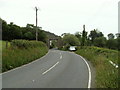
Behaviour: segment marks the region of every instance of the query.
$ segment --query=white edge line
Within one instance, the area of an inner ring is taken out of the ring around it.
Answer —
[[[58,62],[54,64],[54,65],[44,72],[41,74],[43,75],[50,71],[52,69],[58,64],[60,63]]]
[[[89,73],[89,77],[88,86],[89,89],[91,86],[91,72],[90,67],[86,60],[81,56],[79,55],[85,62],[88,68]]]
[[[1,73],[0,74],[1,75],[5,74],[10,72],[21,68],[31,64],[34,63],[43,58],[47,55],[49,55],[47,54],[51,51],[48,50],[48,51],[45,55],[40,58],[33,61],[29,63],[15,68],[5,72]]]

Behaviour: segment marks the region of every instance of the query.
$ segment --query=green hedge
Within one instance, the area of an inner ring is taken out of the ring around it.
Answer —
[[[24,48],[28,49],[26,48],[32,48],[45,46],[45,44],[43,42],[39,41],[35,41],[21,40],[12,40],[11,44],[12,46],[13,47]]]
[[[8,71],[9,70],[20,66],[31,62],[45,55],[48,51],[48,49],[45,43],[39,41],[35,41],[19,40],[13,40],[11,43],[11,47],[3,50],[2,53],[2,72]]]

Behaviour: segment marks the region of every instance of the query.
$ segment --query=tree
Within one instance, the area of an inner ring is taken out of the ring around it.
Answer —
[[[99,37],[103,37],[104,36],[102,32],[101,32],[96,29],[95,29],[91,31],[90,30],[89,38],[90,38],[92,42],[93,44],[93,42],[95,39],[95,38]]]
[[[43,33],[43,30],[38,29],[38,40],[41,41],[45,42],[46,44],[47,39],[47,35],[46,35],[44,31]]]
[[[116,37],[119,38],[120,37],[120,33],[116,33]]]
[[[32,40],[34,36],[33,35],[31,32],[27,32],[24,34],[24,38],[28,40]]]
[[[6,44],[6,48],[8,46],[8,41],[10,41],[14,39],[21,39],[22,33],[19,26],[18,26],[12,23],[14,22],[12,22],[9,24],[5,23],[7,22],[3,20],[2,21],[2,39],[6,41],[7,41]]]
[[[117,43],[117,48],[120,52],[120,37],[119,37],[116,39]]]
[[[2,20],[2,39],[6,41],[10,41],[11,39],[9,32],[9,26],[8,26],[6,21]]]
[[[2,20],[2,36],[3,40],[8,41],[10,41],[14,39],[20,39],[35,40],[36,38],[36,29],[34,25],[35,24],[27,24],[26,27],[21,27],[16,25],[12,22],[9,24],[6,23],[6,21]],[[46,42],[47,37],[46,33],[42,30],[41,31],[41,27],[39,27],[38,30],[38,40],[45,42]]]
[[[94,44],[96,46],[101,47],[105,47],[106,43],[106,38],[104,37],[97,37],[96,39],[95,37]]]
[[[5,40],[6,42],[6,49],[8,46],[8,41],[12,40],[11,39],[11,37],[9,33],[10,33],[9,30],[9,26],[8,26],[6,21],[2,20],[2,40]]]
[[[8,24],[9,28],[9,33],[11,40],[16,39],[21,39],[22,34],[20,26],[18,26],[14,24],[11,22],[12,23]]]
[[[27,24],[26,27],[22,27],[22,39],[32,40],[36,40],[36,30],[34,25],[32,24]],[[38,28],[38,40],[41,41],[45,42],[46,43],[47,36],[43,30],[40,30],[40,28]]]
[[[79,39],[75,36],[71,34],[66,34],[65,36],[64,34],[63,41],[64,45],[69,45],[73,46],[80,45]]]
[[[116,39],[111,39],[107,40],[107,42],[106,44],[107,48],[112,49],[117,49],[117,44],[118,44]]]
[[[62,38],[66,35],[67,35],[71,33],[63,33],[61,36]]]
[[[89,46],[93,45],[92,44],[91,40],[88,38],[87,39],[86,45]]]
[[[83,25],[83,29],[82,36],[81,45],[84,46],[85,46],[85,45],[87,41],[87,32],[85,30],[85,25]]]
[[[7,24],[6,21],[2,20],[2,36],[3,40],[10,41],[14,39],[21,39],[22,34],[21,29],[20,27],[16,25],[11,22],[10,24]]]
[[[27,24],[26,27],[29,28],[34,28],[34,24]]]
[[[56,40],[52,40],[51,43],[50,48],[56,48],[57,46],[57,41]]]
[[[114,34],[112,33],[110,33],[106,36],[108,36],[108,39],[114,39]]]
[[[81,43],[81,32],[76,32],[75,35],[79,40]]]

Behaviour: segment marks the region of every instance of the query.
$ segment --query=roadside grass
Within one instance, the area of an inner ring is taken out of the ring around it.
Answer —
[[[118,66],[118,51],[108,49],[95,47],[79,47],[77,51],[75,52],[78,54],[82,56],[91,62],[96,69],[96,77],[95,81],[96,85],[96,88],[118,88],[118,79],[119,81],[118,74],[118,69],[114,67],[114,66],[109,63],[109,59],[110,60],[117,64]]]
[[[5,49],[10,48],[11,45],[9,41],[8,43],[8,47],[6,48],[6,41],[0,41],[1,45],[0,47],[1,47],[3,51]]]
[[[35,44],[35,43],[39,43],[37,46],[33,47],[29,47],[25,48],[23,47],[21,48],[16,45],[16,48],[14,44],[14,47],[11,45],[12,46],[6,49],[3,49],[2,54],[2,72],[8,71],[9,70],[20,66],[26,64],[35,60],[45,55],[48,51],[48,49],[46,45],[42,42],[38,42],[34,41],[30,42],[31,41],[27,41],[23,44],[25,45],[25,43],[28,44],[28,43],[31,45]],[[29,43],[33,43],[34,44],[31,44]]]
[[[11,44],[10,46],[10,42],[8,42],[8,47],[6,48],[6,41],[4,41],[0,40],[0,74],[2,71],[2,53],[5,49],[9,48],[10,48]]]
[[[2,49],[2,41],[0,39],[0,52]]]

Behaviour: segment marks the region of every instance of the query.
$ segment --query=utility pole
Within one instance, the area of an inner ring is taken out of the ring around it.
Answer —
[[[36,13],[36,41],[38,41],[38,32],[37,21],[38,23],[37,18],[37,13],[38,9],[39,8],[35,7]]]

